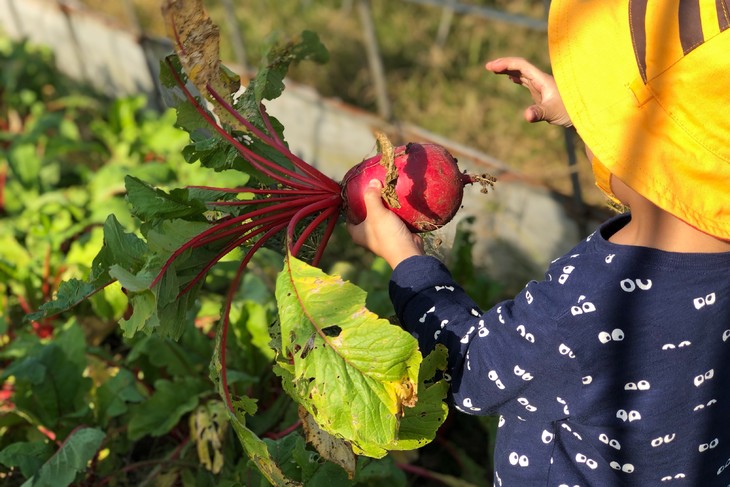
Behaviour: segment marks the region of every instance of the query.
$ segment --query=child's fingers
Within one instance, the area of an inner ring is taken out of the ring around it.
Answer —
[[[371,217],[378,218],[378,216],[383,214],[388,211],[383,202],[381,197],[382,183],[376,179],[372,179],[369,183],[363,194],[363,197],[366,209],[366,218]]]
[[[504,74],[509,76],[512,78],[516,77],[519,78],[524,75],[532,77],[541,73],[539,69],[525,59],[520,57],[507,57],[503,58],[500,58],[487,62],[485,66],[487,70],[491,71],[497,74]]]
[[[528,122],[533,123],[546,120],[547,116],[545,108],[541,105],[535,104],[537,105],[532,105],[527,108],[524,113],[525,120]]]

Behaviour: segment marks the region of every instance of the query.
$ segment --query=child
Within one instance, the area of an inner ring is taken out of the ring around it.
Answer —
[[[506,75],[529,88],[536,103],[525,111],[525,119],[575,127],[590,149],[597,185],[631,210],[609,220],[567,254],[553,261],[541,282],[531,281],[519,295],[483,313],[451,277],[442,263],[424,253],[419,236],[411,234],[397,217],[383,206],[376,183],[366,191],[367,219],[349,229],[354,241],[383,257],[392,267],[391,298],[401,323],[417,337],[424,354],[440,342],[449,348],[450,399],[456,408],[470,414],[501,414],[495,452],[495,486],[729,486],[730,474],[730,115],[730,6],[727,0],[671,1],[553,0],[549,20],[549,43],[554,79],[518,57],[488,62],[487,70]]]

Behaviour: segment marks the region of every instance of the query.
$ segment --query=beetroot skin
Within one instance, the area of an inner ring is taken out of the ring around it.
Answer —
[[[398,178],[395,188],[401,208],[388,208],[401,218],[412,232],[418,233],[432,231],[444,225],[450,221],[461,206],[464,185],[474,181],[460,172],[456,160],[446,149],[439,145],[411,143],[394,149],[395,165],[398,172]],[[363,192],[373,178],[383,182],[386,174],[386,168],[380,164],[381,155],[379,154],[351,168],[342,179],[343,195],[347,220],[351,223],[358,224],[366,218]]]

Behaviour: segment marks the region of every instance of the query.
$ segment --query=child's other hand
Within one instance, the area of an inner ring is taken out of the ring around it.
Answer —
[[[393,269],[403,260],[414,255],[423,255],[423,245],[421,237],[411,233],[401,219],[394,213],[386,208],[381,198],[382,184],[377,180],[372,180],[365,191],[364,198],[367,214],[366,218],[362,223],[355,225],[348,223],[347,228],[354,242],[366,248],[385,259]]]
[[[521,57],[506,57],[490,61],[485,65],[486,69],[497,74],[505,74],[515,83],[527,87],[535,103],[526,109],[524,115],[526,120],[532,123],[540,121],[546,121],[551,124],[567,127],[571,127],[572,123],[567,113],[553,76],[542,71]]]

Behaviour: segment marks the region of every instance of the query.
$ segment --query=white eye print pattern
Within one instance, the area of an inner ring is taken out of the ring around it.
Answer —
[[[570,359],[575,358],[575,355],[571,349],[566,345],[562,343],[559,346],[559,353],[562,355],[567,355]]]
[[[537,411],[537,409],[534,405],[530,404],[528,399],[524,397],[520,397],[516,399],[520,405],[524,406],[525,409],[529,412],[533,412]]]
[[[509,460],[510,464],[514,466],[527,467],[529,466],[529,458],[525,455],[521,455],[514,451],[509,454]]]
[[[723,342],[727,342],[730,338],[730,329],[726,330],[725,330],[722,335],[722,340]]]
[[[574,266],[570,265],[563,267],[563,273],[559,276],[558,281],[561,285],[566,283],[568,279],[568,278],[575,268]]]
[[[724,465],[720,466],[717,472],[717,474],[718,476],[722,474],[723,473],[725,469],[730,468],[730,458],[728,458],[728,459]]]
[[[699,387],[703,385],[705,381],[708,381],[714,378],[714,369],[711,369],[704,373],[705,374],[700,374],[696,376],[695,377],[693,382],[694,382],[695,387]]]
[[[480,320],[478,324],[478,329],[477,333],[480,338],[486,337],[489,333],[489,329],[485,326],[484,320]]]
[[[629,474],[634,472],[635,468],[633,464],[629,463],[623,464],[622,466],[619,462],[613,461],[608,465],[615,470],[624,472]]]
[[[674,480],[680,480],[685,478],[686,477],[684,473],[678,473],[673,476],[670,475],[664,476],[660,479],[662,482],[666,482]]]
[[[437,307],[433,306],[425,312],[419,319],[420,324],[421,323],[425,323],[426,319],[428,314],[432,313],[437,309],[435,308]]]
[[[606,344],[612,341],[623,341],[625,337],[623,330],[619,328],[616,328],[610,332],[603,331],[598,334],[598,339],[602,344]]]
[[[591,313],[596,311],[596,306],[591,302],[585,300],[587,296],[581,295],[578,300],[578,305],[571,306],[571,315],[576,316],[586,313]]]
[[[461,338],[460,342],[463,344],[467,344],[469,342],[471,334],[475,331],[475,327],[473,326],[471,326],[465,335]]]
[[[655,438],[651,441],[651,446],[654,448],[667,444],[671,442],[675,439],[676,435],[675,433],[674,433],[666,435]]]
[[[520,365],[515,365],[514,369],[513,370],[515,375],[516,375],[525,381],[531,381],[533,378],[532,374],[531,374],[524,369],[519,366]]]
[[[621,450],[621,446],[618,440],[614,439],[610,439],[605,433],[601,433],[599,436],[599,441],[610,446],[611,447],[617,450]]]
[[[436,330],[436,331],[434,334],[434,339],[437,340],[439,335],[440,335],[441,331],[449,322],[450,321],[445,319],[441,321],[440,325],[440,329]],[[425,319],[426,314],[422,317]]]
[[[556,397],[556,401],[562,405],[563,405],[563,412],[566,416],[570,415],[569,406],[568,408],[567,402],[560,397]]]
[[[494,370],[490,370],[487,375],[490,381],[494,382],[498,389],[503,390],[506,388],[499,378],[498,373]]]
[[[521,324],[517,326],[516,331],[526,340],[531,343],[535,343],[535,338],[533,334],[528,332],[526,332],[526,330],[525,326]]]
[[[622,290],[628,293],[633,292],[637,290],[644,291],[651,289],[652,285],[652,279],[641,280],[643,279],[627,279],[620,280],[620,286]]]
[[[635,410],[631,410],[627,411],[623,409],[619,409],[616,414],[616,417],[624,422],[629,421],[627,422],[632,422],[636,421],[641,420],[641,415],[639,411]]]
[[[579,433],[572,430],[567,424],[563,423],[561,425],[562,428],[571,433],[572,433],[573,436],[582,441],[582,437]]]
[[[552,442],[553,441],[555,436],[553,433],[546,430],[543,430],[541,437],[541,439],[544,444],[548,444]]]
[[[677,348],[682,348],[687,347],[692,345],[691,341],[687,340],[685,340],[680,342],[676,345],[671,343],[664,344],[662,347],[662,350],[673,350]]]
[[[706,408],[706,407],[710,407],[717,403],[717,399],[711,399],[705,404],[699,404],[693,408],[693,411],[697,412],[702,410]]]
[[[696,310],[699,310],[706,306],[710,306],[715,304],[716,300],[716,296],[714,292],[702,297],[698,297],[693,299],[693,303]]]
[[[437,285],[433,287],[437,292],[440,291],[445,290],[453,292],[455,289],[455,287],[453,286],[447,286],[449,285],[441,286]]]
[[[592,470],[594,470],[598,467],[598,463],[594,460],[581,453],[577,453],[575,459],[576,462],[580,464],[585,464],[586,466]]]
[[[651,388],[650,383],[646,380],[641,380],[637,382],[629,382],[625,384],[624,389],[625,390],[638,390],[643,391],[648,390]]]
[[[472,402],[471,398],[466,397],[462,401],[462,405],[467,408],[471,411],[475,411],[476,412],[481,411],[481,408],[475,407]]]
[[[702,453],[711,449],[713,449],[718,446],[719,442],[718,438],[714,438],[714,439],[707,443],[700,444],[698,448],[698,451]]]

